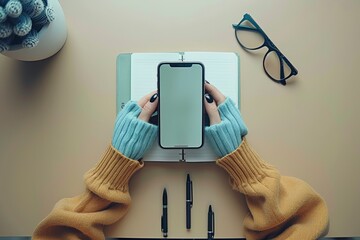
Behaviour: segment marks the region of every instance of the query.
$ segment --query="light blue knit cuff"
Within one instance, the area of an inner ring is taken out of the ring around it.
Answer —
[[[137,160],[142,158],[147,150],[151,147],[156,137],[157,131],[157,126],[141,120],[137,118],[142,109],[136,102],[130,100],[125,106],[119,113],[116,119],[115,124],[113,137],[112,141],[112,145],[119,151],[124,155],[129,158]]]
[[[218,110],[222,121],[220,123],[209,126],[205,128],[205,133],[207,138],[211,144],[214,148],[216,153],[220,158],[230,153],[239,147],[242,141],[242,137],[244,137],[248,132],[247,128],[241,116],[240,112],[233,101],[228,97],[224,102],[218,106]]]

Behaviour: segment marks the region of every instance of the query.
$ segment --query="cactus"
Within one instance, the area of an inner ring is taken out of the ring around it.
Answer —
[[[47,0],[0,0],[0,53],[6,51],[19,48],[31,48],[36,46],[39,42],[39,33],[43,27],[47,25],[54,20],[54,12]]]

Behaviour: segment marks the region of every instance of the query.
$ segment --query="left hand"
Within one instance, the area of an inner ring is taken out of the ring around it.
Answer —
[[[112,145],[125,156],[129,158],[138,160],[142,158],[146,151],[152,146],[157,134],[157,126],[149,123],[148,122],[153,112],[157,109],[158,99],[156,91],[153,91],[142,98],[137,102],[129,101],[119,113],[116,119],[115,124]]]
[[[143,109],[138,117],[138,119],[142,120],[146,122],[149,122],[149,120],[152,114],[156,111],[158,103],[158,98],[157,91],[152,91],[152,92],[148,94],[143,97],[138,101],[138,105]]]

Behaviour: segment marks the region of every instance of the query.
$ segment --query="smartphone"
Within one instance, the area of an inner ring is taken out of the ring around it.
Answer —
[[[205,70],[203,64],[198,62],[164,62],[159,64],[157,69],[158,75],[158,94],[159,98],[158,107],[159,143],[160,147],[167,149],[178,149],[199,148],[203,145],[204,131],[204,74]]]

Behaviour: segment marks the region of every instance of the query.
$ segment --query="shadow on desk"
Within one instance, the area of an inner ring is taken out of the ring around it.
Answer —
[[[124,240],[128,239],[133,240],[159,240],[163,239],[172,240],[178,240],[182,238],[106,238],[106,240]],[[327,240],[360,240],[360,237],[336,237],[332,238],[322,238],[320,239]],[[0,237],[0,240],[31,240],[31,237]],[[227,238],[223,240],[242,240],[246,238],[244,238]],[[207,239],[205,238],[195,238],[198,239]],[[188,239],[192,239],[190,238],[185,238]],[[218,238],[213,238],[216,239],[220,239]]]

